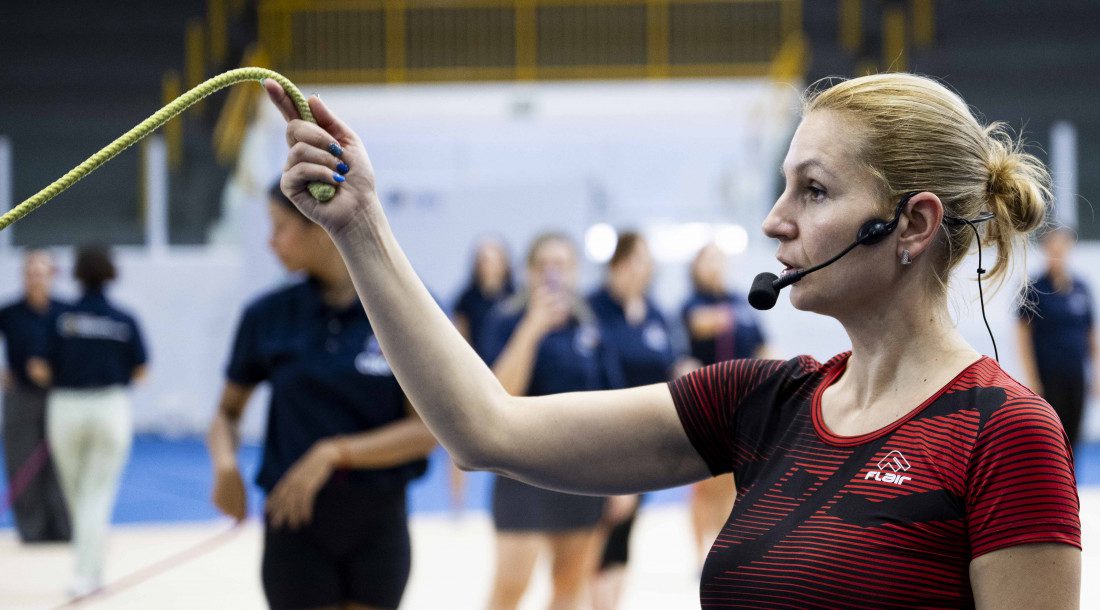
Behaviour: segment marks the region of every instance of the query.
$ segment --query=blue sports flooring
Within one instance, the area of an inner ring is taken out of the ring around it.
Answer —
[[[212,471],[202,439],[167,439],[159,436],[141,435],[135,438],[130,458],[125,471],[113,517],[113,523],[144,523],[202,521],[217,518],[219,514],[209,501]],[[411,485],[409,503],[411,512],[443,512],[451,510],[449,460],[440,448],[431,455],[429,472]],[[488,511],[490,499],[491,474],[482,472],[465,473],[465,509]],[[249,483],[257,470],[260,456],[260,446],[250,445],[242,447],[239,453],[239,463]],[[686,489],[680,488],[647,495],[647,503],[679,502],[686,498]],[[249,484],[249,512],[254,515],[261,514],[262,496],[255,484]],[[0,529],[13,527],[12,515],[0,503]],[[1098,467],[1093,469],[1095,482],[1100,482],[1100,445],[1094,447],[1092,462]],[[4,485],[0,497],[7,498],[6,480]],[[4,455],[0,451],[0,465]]]

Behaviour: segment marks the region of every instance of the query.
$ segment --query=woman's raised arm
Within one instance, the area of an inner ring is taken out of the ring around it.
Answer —
[[[682,484],[709,476],[708,469],[689,441],[679,421],[669,390],[663,385],[624,390],[523,398],[510,396],[457,331],[420,281],[397,243],[378,200],[373,170],[361,139],[315,96],[308,100],[317,125],[298,119],[292,103],[277,84],[266,80],[264,88],[288,121],[287,138],[291,146],[281,183],[282,190],[310,218],[326,229],[339,249],[387,359],[410,400],[435,435],[463,467],[498,471],[541,486],[577,492],[619,494]],[[307,184],[316,181],[338,185],[336,197],[320,204],[308,193]]]

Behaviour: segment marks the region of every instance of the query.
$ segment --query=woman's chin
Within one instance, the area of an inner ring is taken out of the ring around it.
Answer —
[[[817,312],[820,304],[820,299],[816,298],[813,293],[795,284],[790,288],[789,295],[790,303],[796,310],[810,312]]]

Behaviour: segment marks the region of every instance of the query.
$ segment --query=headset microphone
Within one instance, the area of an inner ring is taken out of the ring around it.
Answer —
[[[800,280],[807,275],[832,264],[860,245],[871,245],[881,241],[896,229],[905,205],[919,190],[905,194],[896,207],[894,218],[890,220],[872,219],[863,224],[857,233],[856,240],[842,251],[825,262],[812,267],[785,275],[781,278],[770,272],[761,273],[756,276],[749,291],[748,300],[751,306],[759,310],[770,310],[777,301],[780,290]]]

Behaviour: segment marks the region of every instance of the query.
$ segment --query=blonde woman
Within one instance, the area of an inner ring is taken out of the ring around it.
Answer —
[[[398,378],[428,425],[462,465],[501,472],[537,485],[580,493],[623,494],[685,484],[734,471],[739,499],[704,566],[700,594],[703,607],[868,606],[1078,607],[1081,569],[1079,507],[1068,440],[1051,406],[965,342],[949,315],[945,282],[975,244],[970,225],[944,221],[994,215],[980,227],[982,242],[997,249],[987,278],[1001,278],[1017,241],[1042,224],[1049,174],[1037,159],[1022,152],[1000,127],[981,125],[961,98],[932,80],[905,74],[883,74],[844,81],[810,94],[782,167],[786,185],[763,224],[764,234],[778,242],[777,260],[786,274],[830,258],[869,219],[898,213],[898,224],[888,235],[793,285],[789,297],[794,307],[839,320],[853,348],[822,363],[806,355],[783,361],[745,359],[705,367],[673,382],[621,390],[528,397],[510,394],[462,339],[412,270],[385,218],[370,163],[360,138],[315,97],[309,101],[319,126],[297,119],[292,101],[271,81],[265,88],[288,120],[287,137],[292,144],[281,187],[307,215],[326,228],[339,248]],[[306,191],[310,181],[335,182],[329,146],[336,140],[353,169],[330,202],[320,205]]]

